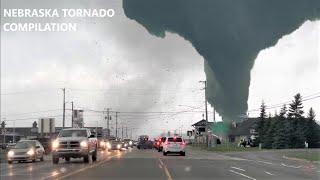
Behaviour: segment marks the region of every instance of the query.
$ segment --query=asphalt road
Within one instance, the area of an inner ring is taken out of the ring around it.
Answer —
[[[97,162],[92,162],[85,164],[79,159],[73,159],[69,163],[62,161],[57,165],[52,164],[50,156],[46,157],[45,162],[11,164],[1,163],[1,179],[78,179],[145,179],[149,180],[156,179],[172,180],[179,179],[240,179],[248,179],[252,180],[257,179],[288,179],[292,180],[297,179],[320,179],[320,169],[318,164],[309,163],[309,162],[286,159],[281,155],[284,153],[268,152],[250,152],[238,153],[220,154],[188,148],[186,157],[178,156],[164,156],[160,153],[154,150],[143,150],[131,149],[121,152],[107,152],[99,153],[99,158]]]

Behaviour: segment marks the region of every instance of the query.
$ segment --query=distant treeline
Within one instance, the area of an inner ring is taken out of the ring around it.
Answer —
[[[294,99],[289,105],[288,110],[286,105],[283,105],[279,114],[277,113],[273,116],[266,114],[266,106],[263,101],[260,108],[260,113],[259,120],[256,125],[257,138],[254,141],[254,143],[257,147],[261,142],[262,148],[273,148],[277,149],[290,148],[301,148],[305,147],[305,143],[308,143],[308,147],[311,148],[320,147],[320,127],[315,120],[315,112],[311,107],[305,117],[304,114],[301,94],[294,95]]]

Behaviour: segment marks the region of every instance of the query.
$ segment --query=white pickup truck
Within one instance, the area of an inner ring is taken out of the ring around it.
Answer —
[[[90,155],[91,155],[92,159],[92,161],[96,161],[97,159],[97,151],[98,147],[97,142],[97,138],[91,133],[89,129],[83,128],[71,128],[67,129],[64,129],[60,131],[58,136],[52,143],[52,161],[55,165],[59,163],[59,158],[63,158],[67,161],[70,161],[70,158],[83,158],[84,162],[88,164]]]

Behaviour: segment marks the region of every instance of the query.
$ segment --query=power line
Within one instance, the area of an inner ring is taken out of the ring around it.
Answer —
[[[28,120],[32,120],[39,119],[39,117],[28,117],[30,118],[25,118],[11,119],[7,119],[4,121],[17,121]],[[61,117],[64,115],[51,115],[49,116],[45,116],[49,118],[54,117]],[[71,115],[70,116],[71,118]]]
[[[45,110],[41,111],[27,112],[22,113],[10,114],[3,115],[7,117],[8,116],[15,116],[29,114],[42,113],[46,112],[59,111],[63,109],[53,109],[51,110]]]
[[[130,92],[133,91],[171,91],[175,92],[180,91],[188,91],[186,90],[191,91],[189,90],[194,91],[199,91],[199,89],[197,88],[180,88],[178,91],[176,88],[172,89],[166,89],[164,90],[160,88],[126,88],[125,90]],[[112,91],[116,91],[123,90],[123,88],[107,88],[95,89],[93,88],[89,89],[73,88],[68,88],[68,89],[76,91],[107,91],[105,92]]]
[[[285,101],[285,102],[272,105],[266,107],[265,109],[272,109],[281,107],[285,104],[291,103],[293,101]],[[305,96],[310,98],[306,98],[302,99],[302,103],[303,102],[319,98],[320,96],[320,95],[319,96],[311,97],[317,94],[319,94],[320,94],[320,91],[319,93],[316,93],[312,95],[307,96]],[[247,112],[261,111],[260,110],[260,108],[255,109],[249,110]]]
[[[38,90],[34,90],[22,91],[18,91],[3,93],[1,93],[1,96],[12,95],[22,94],[35,93],[45,92],[54,91],[58,90],[58,87],[57,89],[53,88],[55,89],[50,89]],[[2,89],[1,91],[3,91]]]

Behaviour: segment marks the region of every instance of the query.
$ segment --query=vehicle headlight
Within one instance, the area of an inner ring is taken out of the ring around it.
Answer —
[[[55,139],[52,143],[52,149],[55,149],[59,147],[59,142],[56,140]]]
[[[109,149],[111,149],[111,145],[108,141],[106,144],[106,147]]]
[[[35,153],[33,149],[30,149],[27,153],[29,156],[33,156]]]
[[[87,148],[88,146],[88,145],[87,141],[82,141],[80,144],[81,147],[83,148]]]
[[[121,145],[119,143],[117,146],[117,149],[120,149],[121,147]]]
[[[132,145],[132,141],[129,141],[129,145]]]
[[[14,153],[11,149],[8,153],[8,157],[10,157],[14,156]]]
[[[127,143],[125,143],[124,146],[127,147]]]
[[[100,145],[101,147],[105,146],[105,142],[104,141],[100,141]]]

